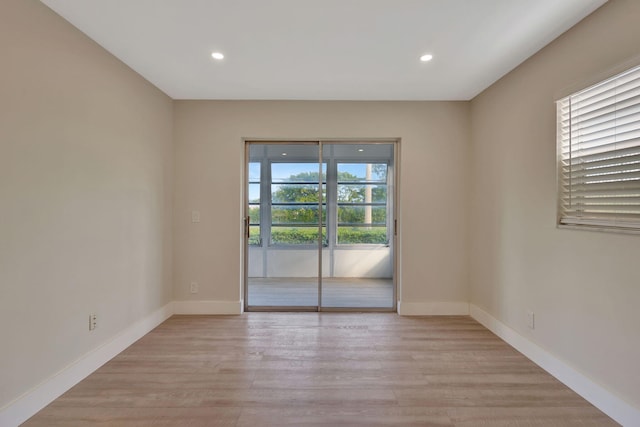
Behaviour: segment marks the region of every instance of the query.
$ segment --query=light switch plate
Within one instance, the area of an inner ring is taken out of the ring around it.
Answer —
[[[192,211],[192,222],[195,223],[199,223],[200,221],[200,212],[196,210]]]

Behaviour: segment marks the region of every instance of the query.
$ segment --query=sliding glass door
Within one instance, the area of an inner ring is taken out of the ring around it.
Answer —
[[[390,226],[393,222],[392,179],[394,144],[326,143],[322,145],[323,158],[328,166],[328,200],[330,224],[327,246],[327,256],[322,258],[323,269],[321,297],[323,308],[357,308],[394,309],[393,260],[393,230]]]
[[[245,229],[246,240],[245,273],[245,309],[251,310],[385,309],[395,309],[393,246],[393,199],[394,143],[326,143],[319,142],[279,143],[247,142]]]

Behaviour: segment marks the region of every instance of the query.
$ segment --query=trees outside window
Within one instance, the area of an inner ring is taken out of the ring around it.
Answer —
[[[337,163],[337,244],[387,244],[387,164],[355,163]]]
[[[334,171],[335,177],[329,176],[330,187],[327,192],[327,165],[323,163],[321,181],[317,163],[271,163],[270,202],[270,244],[275,245],[308,245],[317,244],[320,206],[318,192],[322,181],[322,241],[326,246],[330,235],[338,245],[369,244],[388,244],[387,173],[387,163],[336,163]],[[259,244],[259,220],[253,221],[254,216],[259,219],[261,206],[259,197],[250,197],[249,208],[252,229],[250,235],[250,243]],[[329,221],[333,228],[327,233],[327,200],[335,207],[335,218]],[[249,179],[250,186],[256,183]]]
[[[317,244],[318,240],[319,208],[319,190],[320,184],[318,163],[271,163],[271,225],[270,242],[274,245],[284,245]],[[322,209],[323,241],[326,245],[326,164],[322,164],[322,172]]]

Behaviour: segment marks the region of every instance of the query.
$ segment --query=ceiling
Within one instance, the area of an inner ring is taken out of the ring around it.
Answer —
[[[174,99],[278,99],[331,100],[469,100],[607,1],[605,0],[40,0],[45,4]],[[223,52],[225,58],[217,61],[210,56],[213,51]],[[434,55],[430,62],[420,62],[419,57],[427,53]]]

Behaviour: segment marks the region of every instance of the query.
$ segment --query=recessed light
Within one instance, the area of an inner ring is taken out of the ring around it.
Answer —
[[[280,155],[285,156],[287,156],[287,154],[288,153],[284,152]]]
[[[433,55],[429,54],[425,54],[421,56],[420,59],[423,62],[427,62],[433,59]]]
[[[221,60],[225,57],[224,56],[222,53],[218,52],[214,52],[211,54],[212,58],[213,58],[217,60]]]
[[[365,151],[364,150],[363,148],[360,148],[356,151],[361,152]]]

